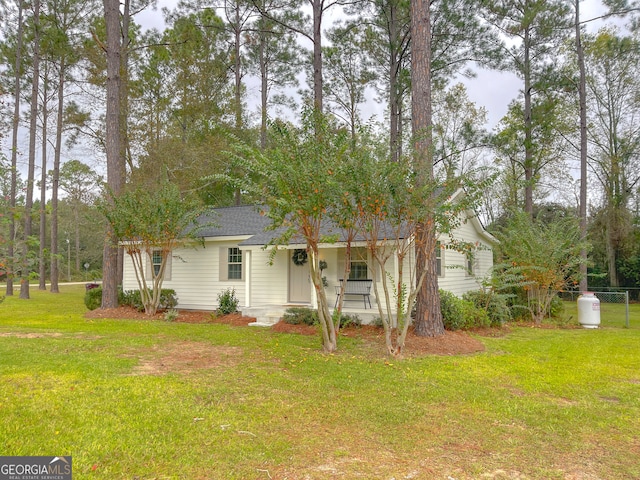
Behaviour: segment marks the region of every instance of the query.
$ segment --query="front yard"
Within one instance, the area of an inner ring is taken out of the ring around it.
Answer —
[[[640,330],[606,327],[596,330],[515,327],[500,337],[479,337],[486,351],[469,355],[423,356],[391,361],[360,338],[342,337],[337,355],[322,355],[318,337],[279,333],[268,329],[217,324],[193,324],[143,320],[86,319],[82,287],[64,287],[60,295],[32,290],[32,301],[7,298],[0,308],[0,455],[73,455],[74,479],[377,479],[605,479],[640,478]]]

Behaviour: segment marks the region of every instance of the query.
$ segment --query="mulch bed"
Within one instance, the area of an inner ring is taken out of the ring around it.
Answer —
[[[435,338],[415,336],[411,330],[407,335],[405,352],[405,356],[444,355],[464,355],[484,351],[484,344],[479,340],[466,332],[457,332],[446,331],[444,335]],[[236,326],[246,326],[257,319],[251,317],[247,317],[237,313],[214,318],[209,311],[180,310],[176,322],[189,323],[221,323]],[[95,319],[105,318],[117,319],[164,320],[164,312],[149,316],[130,307],[119,307],[114,309],[97,309],[86,313],[84,318]],[[384,329],[370,326],[344,328],[339,331],[341,336],[360,338],[385,351]],[[281,333],[291,333],[305,335],[318,335],[318,328],[314,326],[300,325],[291,325],[280,321],[271,328],[275,331]],[[503,335],[507,332],[502,329],[485,329],[473,333],[483,336],[498,336]]]

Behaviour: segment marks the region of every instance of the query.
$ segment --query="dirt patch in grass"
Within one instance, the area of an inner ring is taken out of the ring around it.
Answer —
[[[169,373],[190,373],[197,370],[219,368],[237,364],[241,358],[243,351],[241,347],[221,346],[198,342],[186,341],[159,345],[155,345],[142,355],[133,354],[139,359],[139,364],[134,367],[132,375],[163,375]]]
[[[64,334],[55,332],[51,333],[20,333],[8,332],[0,334],[0,337],[26,338],[28,339],[41,338],[62,337]]]

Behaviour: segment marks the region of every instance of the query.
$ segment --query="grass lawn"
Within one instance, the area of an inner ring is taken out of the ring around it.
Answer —
[[[340,338],[338,355],[322,355],[318,338],[276,333],[265,329],[214,324],[204,325],[133,320],[85,320],[82,285],[64,288],[58,296],[33,289],[31,301],[8,297],[0,306],[0,455],[73,455],[74,479],[459,479],[640,479],[640,320],[629,329],[606,326],[597,330],[514,327],[504,337],[482,338],[486,352],[467,356],[429,357],[392,360],[374,353],[360,339]]]

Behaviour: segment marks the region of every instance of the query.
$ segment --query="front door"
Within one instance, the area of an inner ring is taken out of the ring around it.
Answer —
[[[290,257],[289,262],[289,302],[294,303],[311,304],[311,288],[309,267],[308,262],[301,264],[296,264]]]

